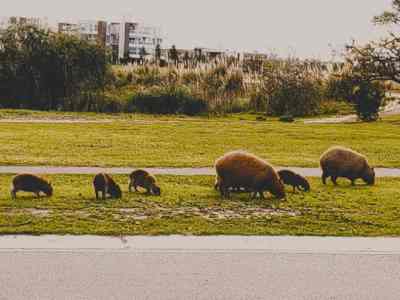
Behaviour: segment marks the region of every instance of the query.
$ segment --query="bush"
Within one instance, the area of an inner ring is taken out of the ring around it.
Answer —
[[[379,108],[383,105],[385,98],[385,90],[382,84],[378,82],[363,81],[354,86],[352,98],[354,103],[357,114],[360,120],[365,121],[376,121],[379,117]]]
[[[196,115],[207,111],[207,106],[204,100],[190,94],[188,90],[181,87],[157,87],[144,92],[142,92],[133,97],[133,104],[139,112],[155,114],[177,114]]]
[[[379,109],[384,104],[385,96],[385,87],[384,82],[370,80],[365,78],[362,74],[356,71],[352,68],[348,67],[335,74],[331,75],[327,82],[326,95],[339,100],[344,99],[353,104],[359,119],[363,121],[376,121],[379,117]]]
[[[272,62],[266,66],[263,81],[264,86],[261,92],[266,99],[266,114],[279,116],[284,115],[291,115],[296,117],[317,114],[322,97],[323,89],[321,71],[317,68],[312,68],[308,63],[297,60],[289,60],[285,61]]]
[[[26,25],[13,25],[4,30],[0,36],[0,98],[2,105],[7,107],[52,110],[58,109],[67,110],[91,109],[96,98],[100,97],[108,75],[108,61],[105,49],[100,45],[87,42],[72,36],[57,34]]]

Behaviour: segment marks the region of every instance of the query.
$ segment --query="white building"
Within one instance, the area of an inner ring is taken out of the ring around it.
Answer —
[[[162,45],[162,39],[160,29],[150,26],[145,26],[136,22],[123,22],[119,23],[109,23],[107,27],[107,32],[106,45],[112,49],[114,54],[118,54],[118,59],[142,59],[143,53],[145,57],[154,57],[157,45]]]
[[[65,22],[62,22],[58,23],[58,32],[61,33],[70,35],[74,35],[78,36],[79,34],[79,28],[78,24],[74,23]]]
[[[66,22],[62,22],[58,23],[58,32],[61,33],[76,36],[84,40],[95,43],[98,43],[104,46],[106,45],[106,40],[107,24],[105,21],[91,20],[84,20],[76,23]]]
[[[161,48],[162,40],[160,30],[154,27],[144,26],[140,24],[136,24],[136,26],[130,28],[128,35],[128,54],[130,58],[140,58],[144,51],[145,55],[155,56],[155,51],[158,44]]]
[[[14,16],[10,17],[0,17],[0,29],[4,29],[3,30],[12,25],[29,25],[34,26],[40,29],[49,29],[49,23],[47,18],[29,17],[21,17]]]
[[[80,21],[78,22],[78,26],[79,34],[81,38],[91,42],[98,42],[105,47],[106,43],[107,23],[108,22],[102,21],[90,20],[86,20],[84,21]]]

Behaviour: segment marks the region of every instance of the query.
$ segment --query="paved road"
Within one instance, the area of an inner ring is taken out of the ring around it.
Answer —
[[[338,239],[332,238],[244,237],[176,237],[96,238],[30,237],[26,240],[9,236],[0,239],[0,280],[1,284],[0,299],[207,299],[396,299],[400,299],[400,239]]]
[[[46,174],[96,174],[102,172],[106,172],[112,174],[129,174],[136,167],[121,167],[111,168],[89,167],[62,167],[40,166],[0,166],[0,174],[14,174],[23,173]],[[147,170],[156,175],[181,175],[185,176],[198,175],[215,175],[215,168],[144,168]],[[304,176],[311,177],[321,177],[321,170],[318,168],[285,167],[290,169]],[[380,168],[375,168],[376,176],[379,177],[400,177],[400,169]],[[278,167],[278,169],[283,168],[283,167]]]

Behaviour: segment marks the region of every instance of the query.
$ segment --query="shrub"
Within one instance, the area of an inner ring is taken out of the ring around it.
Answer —
[[[137,94],[133,99],[133,104],[139,112],[155,114],[179,114],[196,115],[207,111],[207,106],[205,101],[193,95],[185,88],[172,86],[174,87],[156,87],[144,92]]]
[[[263,88],[260,92],[264,94],[266,99],[266,109],[267,114],[280,116],[285,115],[302,116],[311,115],[317,113],[322,97],[323,88],[322,83],[322,73],[317,69],[311,67],[308,63],[297,60],[287,60],[285,61],[271,62],[265,69],[263,81]]]
[[[348,101],[351,96],[354,85],[354,78],[350,74],[344,73],[332,73],[326,81],[324,94],[325,98],[329,99],[333,99],[339,101],[344,101],[342,100]]]
[[[250,98],[249,107],[253,110],[257,112],[265,112],[267,109],[267,98],[264,92],[259,90],[257,91],[253,91],[250,96]]]
[[[339,72],[332,74],[327,83],[327,95],[339,99],[344,99],[353,104],[359,119],[363,121],[376,121],[379,117],[379,109],[384,104],[385,98],[385,86],[384,82],[371,80],[365,78],[364,74],[356,71],[350,65]]]
[[[379,117],[379,108],[383,105],[385,98],[385,90],[381,82],[360,81],[354,88],[352,97],[358,117],[363,121],[376,121]]]
[[[13,25],[4,30],[0,36],[0,82],[2,87],[0,91],[0,99],[11,99],[12,103],[2,103],[12,107],[19,108],[76,110],[87,109],[93,106],[94,99],[100,95],[107,79],[108,61],[105,49],[100,45],[87,42],[72,36],[52,33],[27,25]]]

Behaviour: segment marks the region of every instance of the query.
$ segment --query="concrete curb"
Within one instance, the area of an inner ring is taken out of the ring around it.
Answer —
[[[40,236],[18,235],[0,236],[0,252],[21,251],[67,252],[84,251],[98,251],[153,252],[247,252],[296,253],[337,254],[369,254],[373,255],[386,254],[400,254],[400,238],[326,237],[307,237],[271,236],[181,236],[139,236],[117,237],[93,236],[67,236],[46,235]]]

